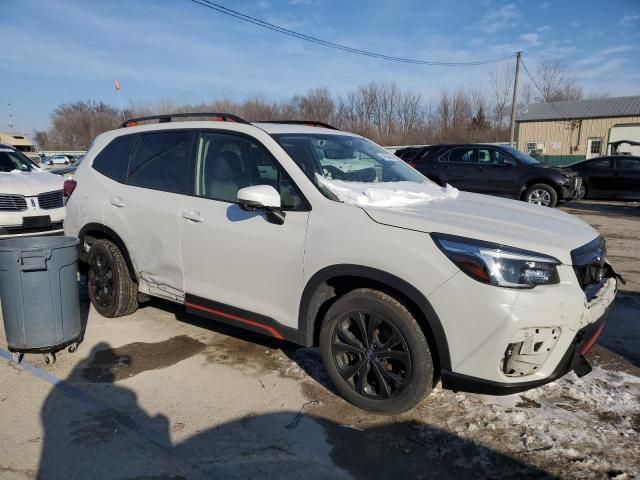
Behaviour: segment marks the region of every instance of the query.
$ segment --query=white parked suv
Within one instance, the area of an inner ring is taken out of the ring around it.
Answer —
[[[365,138],[314,122],[249,123],[230,114],[207,114],[211,120],[171,121],[186,114],[135,119],[97,138],[76,173],[77,185],[69,200],[64,232],[81,239],[81,257],[88,265],[89,294],[96,311],[110,318],[134,313],[141,293],[183,304],[189,312],[305,346],[319,345],[328,375],[343,398],[364,409],[387,413],[401,412],[415,406],[440,379],[445,389],[506,395],[545,384],[574,369],[581,376],[591,370],[584,356],[599,334],[616,293],[618,276],[605,259],[605,243],[597,231],[573,216],[552,209],[437,186],[401,160]]]
[[[47,234],[61,234],[63,230],[63,223],[65,212],[63,201],[63,179],[59,176],[42,170],[20,151],[8,145],[0,144],[0,239],[13,237],[32,236]]]

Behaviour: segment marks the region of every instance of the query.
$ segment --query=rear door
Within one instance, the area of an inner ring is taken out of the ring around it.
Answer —
[[[138,276],[142,281],[142,291],[176,301],[183,301],[184,286],[183,271],[180,250],[180,241],[178,217],[185,194],[191,194],[193,185],[193,160],[192,147],[194,132],[187,130],[154,132],[139,134],[131,151],[126,178],[120,183],[113,185],[104,204],[103,213],[105,224],[118,233],[128,249]]]
[[[615,169],[616,181],[620,190],[620,193],[626,197],[631,197],[636,198],[640,197],[640,158],[620,156],[615,158]]]
[[[478,181],[477,171],[476,150],[474,147],[454,147],[440,156],[437,163],[435,163],[435,174],[444,181],[459,189],[476,192],[483,192],[487,191],[485,186]]]

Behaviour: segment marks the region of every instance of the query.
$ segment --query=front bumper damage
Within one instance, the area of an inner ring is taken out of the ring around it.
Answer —
[[[586,308],[579,322],[577,331],[565,353],[551,374],[545,378],[518,382],[499,382],[443,370],[441,376],[443,388],[458,391],[491,395],[507,395],[521,392],[547,384],[560,378],[573,370],[579,378],[591,372],[591,367],[585,356],[597,340],[603,329],[613,304],[617,289],[617,274],[611,270],[610,276],[602,281],[597,292],[587,304]],[[514,355],[510,367],[516,361],[526,365],[533,364],[532,360],[538,353],[533,351],[528,347],[521,349]]]

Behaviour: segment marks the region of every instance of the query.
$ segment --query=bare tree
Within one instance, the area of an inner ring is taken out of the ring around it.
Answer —
[[[504,130],[508,124],[508,117],[511,107],[511,103],[515,70],[513,64],[505,62],[497,65],[495,69],[491,72],[490,79],[490,95],[492,102],[492,117],[494,124],[494,128],[498,131]]]
[[[550,102],[570,100],[579,100],[584,97],[583,90],[576,82],[575,78],[568,70],[561,60],[556,59],[554,60],[543,60],[539,65],[535,74],[536,84],[540,90],[539,95],[535,100],[546,102]]]

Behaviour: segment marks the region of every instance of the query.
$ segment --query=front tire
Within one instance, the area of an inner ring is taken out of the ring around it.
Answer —
[[[112,318],[124,316],[134,313],[138,309],[137,295],[138,291],[137,284],[131,278],[124,256],[118,247],[112,242],[105,239],[95,241],[91,246],[88,255],[88,291],[91,302],[95,309],[104,317]]]
[[[348,293],[337,300],[326,313],[320,333],[320,348],[324,364],[330,379],[342,397],[354,405],[365,410],[388,414],[396,414],[409,410],[429,394],[432,388],[434,372],[433,361],[429,346],[422,330],[407,308],[392,296],[380,291],[362,288]]]
[[[557,205],[558,199],[557,193],[553,187],[547,184],[535,184],[527,189],[524,196],[526,202],[553,208]]]

